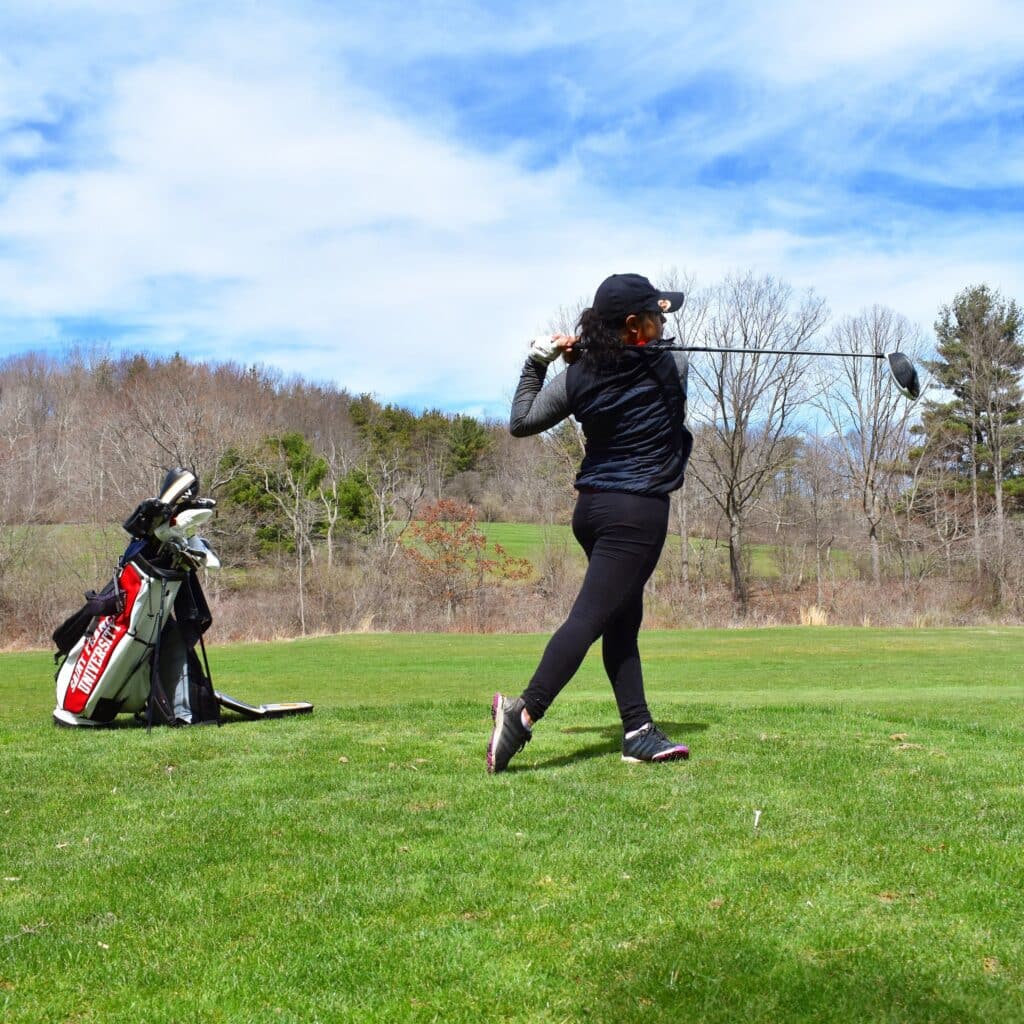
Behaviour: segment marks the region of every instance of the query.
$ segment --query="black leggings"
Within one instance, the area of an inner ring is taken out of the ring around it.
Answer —
[[[535,673],[523,695],[530,718],[539,720],[579,667],[592,644],[601,636],[604,667],[610,679],[625,731],[635,730],[651,720],[646,702],[637,639],[643,616],[643,588],[656,566],[665,541],[669,509],[669,497],[637,495],[620,492],[580,492],[572,520],[573,532],[589,559],[582,588],[567,619],[550,640]]]

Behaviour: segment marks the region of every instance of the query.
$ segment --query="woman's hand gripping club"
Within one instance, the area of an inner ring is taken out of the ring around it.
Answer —
[[[560,356],[564,356],[567,362],[571,362],[574,357],[573,347],[577,340],[575,336],[560,334],[538,336],[532,339],[529,348],[529,357],[539,364],[548,365]]]

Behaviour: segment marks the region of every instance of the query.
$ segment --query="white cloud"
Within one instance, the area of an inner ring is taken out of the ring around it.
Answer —
[[[22,130],[9,133],[0,140],[0,161],[25,161],[37,159],[45,152],[47,145],[42,135],[37,130]]]
[[[881,301],[929,326],[938,305],[966,284],[984,279],[1010,293],[1023,290],[1017,215],[1003,224],[961,213],[930,221],[844,192],[839,172],[863,167],[905,171],[912,156],[853,138],[852,125],[886,127],[921,113],[951,86],[948,52],[960,43],[973,85],[964,110],[996,106],[986,48],[997,66],[1021,34],[1004,4],[986,2],[977,26],[965,4],[911,5],[885,16],[880,7],[794,4],[697,8],[643,4],[612,16],[602,4],[535,7],[502,19],[480,5],[376,6],[364,18],[327,20],[322,7],[238,17],[168,3],[143,19],[127,4],[80,45],[87,17],[76,3],[54,14],[54,35],[23,36],[15,57],[0,65],[0,122],[71,119],[63,137],[50,141],[24,125],[0,138],[0,158],[29,160],[60,150],[65,164],[0,179],[0,309],[22,324],[75,316],[142,325],[139,342],[268,363],[381,395],[470,408],[495,407],[514,381],[524,343],[559,308],[585,296],[610,271],[694,270],[705,285],[735,268],[773,273],[824,294],[837,315]],[[570,117],[584,118],[606,102],[610,117],[552,166],[532,168],[530,137],[496,147],[478,144],[438,96],[410,106],[373,92],[360,74],[360,61],[381,61],[400,72],[403,60],[456,53],[540,54]],[[750,91],[747,115],[721,123],[697,110],[658,143],[687,164],[734,152],[768,137],[789,138],[792,155],[814,154],[801,181],[710,189],[665,176],[643,191],[591,177],[595,162],[650,155],[631,116],[646,115],[654,94],[709,68],[743,77]],[[941,182],[1012,182],[1022,151],[987,153],[983,137],[931,173]],[[590,47],[592,67],[570,74],[550,56],[550,47]],[[643,50],[667,55],[642,75],[621,56]],[[808,233],[807,221],[832,217],[836,224]]]
[[[981,56],[987,64],[998,54],[1008,57],[1018,53],[1024,32],[1018,4],[996,0],[906,0],[894,4],[886,0],[862,0],[855,4],[792,0],[786,4],[758,5],[758,15],[753,19],[754,31],[764,42],[756,51],[764,70],[784,79],[806,81],[853,69],[883,70],[891,77],[901,77],[925,55],[932,64],[938,56],[962,66]]]
[[[51,171],[16,180],[4,205],[3,234],[19,255],[0,263],[0,287],[8,312],[26,318],[46,315],[120,317],[147,324],[175,345],[191,332],[223,338],[223,356],[244,356],[248,339],[279,339],[273,362],[288,369],[334,375],[344,386],[388,394],[437,390],[440,399],[480,395],[480,380],[502,357],[501,328],[493,325],[495,313],[536,318],[535,295],[549,308],[559,298],[542,283],[554,281],[581,233],[574,227],[562,244],[547,235],[551,227],[567,232],[578,184],[567,172],[524,173],[500,153],[484,157],[380,110],[348,85],[324,95],[303,73],[248,80],[180,62],[160,61],[122,72],[112,83],[110,107],[104,112],[105,169]],[[153,308],[148,281],[180,276],[226,283],[189,309]],[[511,321],[508,328],[528,337],[528,329]]]

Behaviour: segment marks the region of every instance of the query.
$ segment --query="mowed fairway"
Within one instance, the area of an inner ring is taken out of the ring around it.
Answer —
[[[347,636],[271,645],[214,648],[209,655],[218,687],[247,700],[310,699],[318,705],[312,717],[187,730],[57,731],[51,725],[51,668],[46,654],[0,656],[0,1020],[13,1022],[238,1022],[495,1021],[540,1022],[1024,1021],[1024,630],[889,631],[794,629],[643,634],[651,706],[668,732],[692,745],[691,761],[655,767],[620,763],[617,718],[599,658],[592,656],[507,774],[489,778],[483,769],[492,691],[519,691],[547,639],[539,636]]]

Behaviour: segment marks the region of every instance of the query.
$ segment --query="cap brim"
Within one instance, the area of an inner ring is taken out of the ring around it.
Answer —
[[[663,313],[675,312],[682,306],[685,298],[685,294],[681,292],[659,292],[657,299],[657,304]]]

